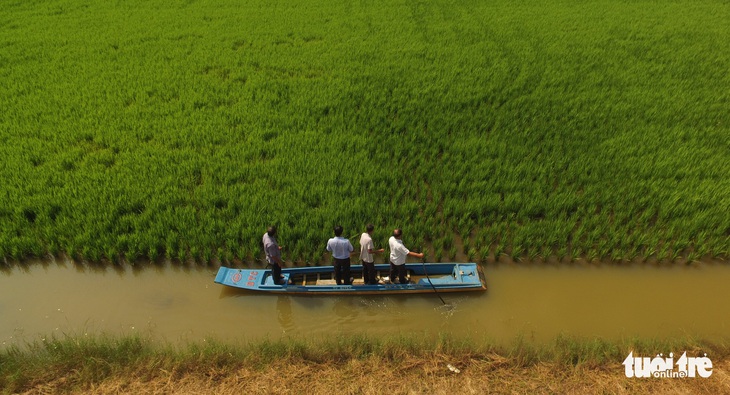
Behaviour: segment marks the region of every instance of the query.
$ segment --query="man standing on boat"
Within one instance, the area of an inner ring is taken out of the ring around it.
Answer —
[[[375,250],[373,241],[372,240],[372,236],[374,229],[374,225],[369,223],[366,227],[366,232],[361,234],[360,243],[361,250],[360,254],[360,258],[362,262],[363,280],[365,284],[374,285],[378,284],[374,264],[374,259],[373,255],[384,252],[384,249]]]
[[[413,252],[406,248],[401,239],[402,235],[402,231],[399,227],[393,231],[393,236],[389,237],[390,259],[390,280],[393,284],[396,274],[401,284],[407,284],[406,271],[406,267],[405,265],[407,256],[410,256],[418,258],[423,258],[425,254]]]
[[[282,247],[279,246],[276,239],[277,231],[276,227],[272,225],[267,228],[267,232],[263,236],[263,244],[267,262],[272,265],[272,279],[275,284],[280,285],[284,285],[287,283],[281,273],[283,262],[281,256],[281,251]]]
[[[334,272],[337,285],[347,285],[351,285],[350,268],[350,257],[353,253],[354,248],[347,238],[342,237],[343,230],[342,226],[334,226],[335,237],[330,239],[327,244],[327,251],[331,252],[334,260]]]

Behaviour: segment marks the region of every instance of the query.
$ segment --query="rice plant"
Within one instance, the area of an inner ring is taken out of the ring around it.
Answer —
[[[727,159],[730,113],[727,109],[730,61],[724,5],[712,0],[663,2],[594,0],[584,7],[552,0],[519,5],[503,0],[481,3],[438,0],[420,5],[416,18],[410,3],[376,1],[365,4],[284,1],[277,5],[251,1],[216,0],[179,7],[159,0],[115,2],[69,0],[67,8],[45,0],[7,4],[0,11],[0,121],[0,255],[1,259],[63,254],[86,260],[160,258],[205,262],[261,259],[260,239],[267,224],[278,224],[288,260],[318,264],[334,223],[358,231],[367,223],[377,224],[381,244],[394,227],[403,227],[412,246],[433,244],[435,260],[450,259],[462,252],[472,259],[485,259],[484,248],[495,248],[496,259],[509,250],[514,259],[558,257],[629,260],[635,256],[675,260],[687,254],[727,258],[730,227],[730,163]],[[463,237],[465,250],[458,251],[453,237]]]

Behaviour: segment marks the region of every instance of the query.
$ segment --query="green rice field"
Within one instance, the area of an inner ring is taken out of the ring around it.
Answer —
[[[0,7],[0,257],[7,259],[64,254],[86,260],[134,261],[140,258],[232,262],[260,257],[260,239],[268,224],[277,224],[286,259],[301,264],[321,263],[334,224],[344,225],[346,236],[357,236],[369,222],[376,224],[376,246],[383,246],[392,228],[403,227],[405,244],[416,251],[426,250],[428,260],[447,261],[462,253],[477,263],[498,258],[629,261],[640,259],[675,261],[730,257],[730,5],[726,0],[516,0],[341,0],[165,0],[5,0]]]

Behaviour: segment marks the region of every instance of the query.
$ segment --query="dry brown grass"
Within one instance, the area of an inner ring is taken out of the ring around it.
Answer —
[[[551,363],[539,363],[526,367],[516,366],[497,354],[477,359],[448,360],[449,356],[437,354],[427,357],[408,357],[398,361],[391,361],[375,356],[362,359],[352,359],[341,362],[315,362],[293,359],[276,361],[263,368],[238,367],[234,368],[200,366],[200,370],[182,374],[161,369],[144,371],[132,375],[126,374],[114,375],[98,383],[72,390],[64,377],[50,382],[36,385],[24,394],[53,394],[60,393],[83,394],[328,394],[599,394],[626,394],[649,393],[676,394],[719,394],[730,393],[730,359],[715,361],[712,377],[705,379],[646,379],[626,378],[620,362],[595,366],[568,366]],[[455,374],[446,367],[449,362],[461,370]]]

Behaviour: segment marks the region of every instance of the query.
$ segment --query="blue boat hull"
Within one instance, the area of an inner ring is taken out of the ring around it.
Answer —
[[[351,273],[358,278],[352,285],[337,285],[333,279],[334,266],[323,266],[283,269],[282,273],[287,280],[291,280],[295,284],[277,285],[273,283],[270,269],[243,269],[220,267],[214,282],[238,289],[278,294],[299,295],[331,295],[400,294],[433,293],[434,289],[439,292],[486,291],[485,278],[480,266],[474,263],[433,263],[429,264],[405,264],[411,280],[408,284],[393,284],[388,282],[375,285],[361,284],[362,265],[351,265]],[[376,265],[376,271],[386,274],[389,270],[389,264]]]

